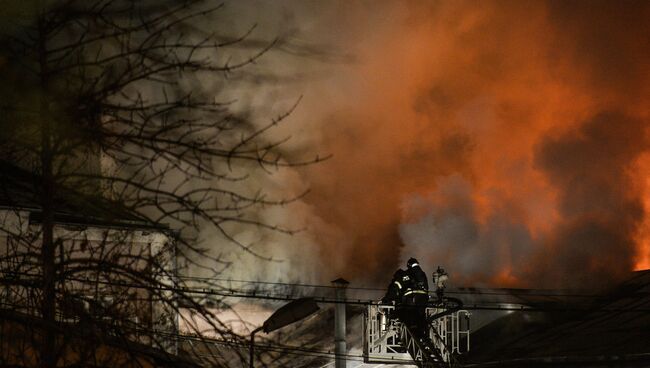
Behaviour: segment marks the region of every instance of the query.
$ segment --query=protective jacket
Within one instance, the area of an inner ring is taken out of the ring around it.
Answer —
[[[403,269],[398,269],[395,273],[388,287],[386,294],[382,300],[383,303],[390,303],[394,302],[397,303],[401,303],[405,288],[405,282],[404,277],[406,273]]]
[[[412,294],[421,294],[428,295],[428,281],[425,272],[421,269],[419,265],[415,264],[414,266],[408,268],[405,273],[409,280],[408,284],[405,286],[404,297]]]

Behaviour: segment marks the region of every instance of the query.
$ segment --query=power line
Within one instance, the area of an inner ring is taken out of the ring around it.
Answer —
[[[302,356],[309,356],[327,358],[333,358],[340,356],[352,361],[364,361],[365,355],[353,354],[348,353],[340,354],[333,353],[331,350],[323,350],[296,346],[276,344],[265,344],[255,343],[254,346],[256,350],[281,353]],[[249,342],[225,340],[202,336],[176,333],[142,328],[138,328],[138,331],[143,331],[162,336],[181,339],[226,346],[244,348],[251,347]],[[470,364],[469,366],[475,367],[490,366],[498,366],[502,363],[531,362],[549,359],[547,358],[530,358],[528,359],[518,359],[507,361],[490,362]],[[581,363],[593,363],[598,362],[602,363],[605,360],[592,357],[584,357],[577,360]],[[647,353],[631,354],[626,357],[647,359],[650,355]],[[391,361],[395,363],[413,363],[413,359],[392,359]],[[217,358],[213,355],[197,353],[192,353],[193,356],[208,358]],[[559,357],[564,362],[568,357]]]
[[[139,326],[125,326],[120,326],[122,332],[126,332],[140,334],[144,334],[147,336],[157,336],[166,338],[205,343],[233,347],[246,348],[250,347],[250,343],[244,341],[224,340],[203,336],[188,334],[177,333],[166,331],[147,328]],[[344,353],[346,354],[337,354],[329,350],[324,350],[295,346],[276,344],[268,344],[254,343],[256,350],[304,356],[309,356],[329,358],[334,358],[338,356],[342,356],[349,360],[356,360],[361,361],[365,358],[363,355]],[[193,353],[192,356],[211,358],[217,358],[213,355]],[[395,362],[411,362],[411,360],[395,360]]]
[[[248,298],[267,300],[290,301],[296,300],[304,296],[285,295],[268,293],[246,292],[233,290],[225,291],[218,291],[207,288],[198,289],[186,287],[159,286],[151,287],[135,284],[126,284],[93,280],[77,279],[72,280],[84,282],[94,282],[105,283],[110,285],[162,290],[207,295],[227,297]],[[463,305],[460,309],[473,310],[514,311],[528,311],[532,312],[555,311],[596,311],[619,312],[650,312],[650,308],[601,308],[592,306],[580,308],[575,306],[543,307],[534,307],[521,305],[517,306],[512,303],[496,303],[492,306],[487,303],[475,303],[468,305]],[[366,305],[377,304],[376,300],[352,299],[347,299],[341,300],[334,298],[321,297],[311,296],[315,301],[330,304]]]
[[[569,290],[560,290],[553,292],[555,290],[547,289],[513,288],[488,288],[466,287],[460,287],[460,288],[445,290],[446,294],[473,295],[502,295],[515,296],[519,295],[534,296],[557,297],[572,297],[589,298],[598,297],[602,295],[584,293],[578,294],[573,291],[573,293],[568,293]],[[241,283],[267,285],[274,285],[294,287],[305,287],[331,289],[336,289],[336,286],[315,284],[290,283],[265,281],[202,277],[192,276],[178,276],[177,278],[184,280],[190,280],[209,281],[233,283]],[[359,287],[347,286],[348,290],[380,291],[382,292],[386,290],[385,288]]]
[[[262,300],[291,301],[307,296],[306,295],[296,296],[298,295],[279,294],[271,293],[267,291],[260,292],[256,291],[245,291],[233,289],[217,290],[210,288],[197,288],[159,284],[155,285],[148,285],[115,281],[107,281],[68,277],[67,280],[76,281],[93,284],[99,284],[143,289],[153,291],[170,291],[181,295],[194,294],[224,297],[225,298],[249,298]],[[591,305],[581,307],[577,305],[550,307],[551,306],[537,307],[514,303],[504,302],[473,302],[475,303],[463,305],[461,309],[470,310],[478,310],[532,312],[561,311],[620,312],[650,312],[650,308],[607,308]],[[318,296],[310,296],[317,302],[332,304],[338,304],[359,305],[364,306],[373,304],[377,304],[377,300],[365,299],[348,299],[340,300],[335,298]],[[29,276],[40,276],[33,274],[29,274]]]
[[[333,358],[340,356],[353,360],[363,360],[364,356],[362,355],[345,353],[343,354],[337,354],[329,350],[321,350],[302,347],[282,345],[254,343],[255,350],[260,350],[287,353],[295,355],[314,356]],[[219,345],[231,346],[245,348],[251,347],[249,343],[241,343],[224,340],[215,339],[203,337],[196,337],[189,335],[178,334],[175,336],[181,339],[197,341],[205,343],[213,343]],[[411,360],[394,360],[397,362],[411,362]]]
[[[293,354],[293,355],[314,356],[333,358],[338,356],[342,356],[352,360],[363,360],[364,355],[346,353],[342,354],[337,354],[329,350],[323,350],[298,346],[275,344],[266,343],[268,344],[255,343],[254,346],[256,350],[270,351]],[[125,330],[129,330],[133,332],[145,332],[149,334],[170,338],[207,343],[232,347],[246,348],[250,348],[250,343],[246,341],[242,341],[226,340],[192,334],[185,334],[139,327],[126,327]],[[395,363],[406,362],[412,362],[412,360],[394,359]],[[204,357],[213,357],[213,356],[205,354]],[[192,354],[195,355],[202,355],[200,354]]]
[[[445,294],[466,295],[493,295],[516,296],[545,297],[561,297],[592,298],[601,297],[603,295],[582,293],[581,294],[571,293],[553,292],[553,290],[543,289],[515,288],[487,288],[464,287],[460,288],[445,290]],[[207,285],[214,286],[219,286],[208,281],[231,283],[240,283],[266,285],[273,285],[293,287],[318,288],[327,289],[336,289],[337,286],[313,284],[290,283],[278,282],[249,280],[187,276],[176,276],[175,278],[183,281],[190,280],[205,281]],[[382,288],[360,287],[347,286],[347,290],[358,290],[383,292],[387,289]],[[225,289],[232,289],[228,287],[221,286]],[[429,293],[434,296],[434,291]],[[31,276],[39,276],[35,274]]]
[[[331,350],[323,350],[296,346],[276,344],[265,344],[255,343],[256,350],[302,356],[326,358],[334,358],[341,356],[351,361],[364,361],[366,355],[352,354],[348,353],[338,354],[331,352]],[[176,333],[139,327],[127,327],[126,330],[130,330],[136,332],[144,332],[159,336],[189,341],[194,341],[211,344],[243,348],[248,348],[250,344],[243,341],[223,340],[204,336]],[[473,367],[488,367],[499,366],[508,363],[521,363],[534,362],[542,360],[547,361],[548,357],[540,358],[517,359],[506,361],[476,363],[467,365]],[[577,358],[575,362],[586,363],[601,363],[605,360],[600,357],[596,358],[592,357]],[[213,354],[193,352],[190,356],[201,358],[211,358],[220,359]],[[632,354],[625,356],[634,359],[647,359],[650,355],[645,353],[639,354]],[[393,359],[392,362],[397,363],[412,363],[414,360],[400,359]],[[566,362],[568,357],[558,357],[562,362]],[[617,360],[621,357],[617,355]]]

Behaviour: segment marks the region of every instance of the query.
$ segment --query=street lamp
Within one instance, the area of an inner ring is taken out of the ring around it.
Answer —
[[[285,305],[277,310],[264,322],[262,326],[253,330],[250,336],[250,351],[249,367],[252,368],[254,367],[253,361],[254,357],[254,338],[256,333],[262,330],[267,334],[271,332],[303,319],[319,310],[319,308],[313,298],[300,298]]]

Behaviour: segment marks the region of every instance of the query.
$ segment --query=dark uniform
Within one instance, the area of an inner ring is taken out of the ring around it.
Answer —
[[[413,333],[420,336],[424,336],[427,330],[426,313],[426,307],[429,299],[428,294],[428,282],[426,274],[420,267],[416,259],[412,258],[407,261],[406,279],[408,277],[408,283],[404,285],[403,302],[405,310],[403,321],[408,327],[412,329]]]
[[[387,304],[391,304],[395,305],[394,311],[390,314],[389,318],[396,318],[402,321],[402,317],[404,314],[403,299],[404,297],[405,287],[408,282],[409,278],[404,270],[398,269],[394,274],[390,284],[389,285],[386,294],[382,299],[382,303]]]
[[[406,270],[398,269],[394,274],[392,279],[388,287],[386,294],[382,299],[382,304],[401,304],[404,291],[404,283],[403,278],[406,274]]]

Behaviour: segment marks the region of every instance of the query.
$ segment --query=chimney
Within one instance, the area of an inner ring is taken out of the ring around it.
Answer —
[[[335,305],[335,353],[336,359],[335,364],[335,368],[346,368],[346,359],[345,354],[347,353],[346,338],[346,306],[345,302],[346,296],[346,290],[349,282],[341,278],[331,281],[336,288],[335,293],[337,303]]]

